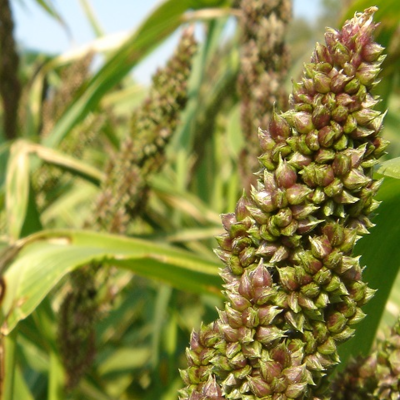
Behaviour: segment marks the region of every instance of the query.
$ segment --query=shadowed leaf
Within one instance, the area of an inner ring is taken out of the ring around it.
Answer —
[[[370,235],[364,236],[357,244],[354,254],[362,254],[361,260],[362,264],[367,266],[363,274],[365,281],[370,283],[371,288],[378,289],[374,297],[362,310],[368,315],[357,328],[355,337],[340,347],[340,355],[343,367],[349,358],[358,354],[367,355],[371,348],[388,298],[400,267],[400,249],[398,240],[400,236],[400,181],[392,178],[386,178],[377,196],[377,200],[382,201],[377,214],[372,221],[377,225],[371,231]]]

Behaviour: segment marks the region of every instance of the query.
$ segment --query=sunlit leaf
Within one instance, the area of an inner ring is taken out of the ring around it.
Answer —
[[[104,265],[114,265],[131,271],[148,278],[160,280],[180,289],[197,293],[210,293],[220,295],[220,279],[218,275],[218,263],[209,261],[187,252],[147,241],[136,239],[82,231],[43,231],[16,244],[21,247],[19,255],[11,261],[4,275],[6,290],[2,305],[3,324],[1,329],[4,335],[11,332],[19,320],[26,318],[66,274],[79,267],[95,261],[100,262]]]
[[[94,33],[95,33],[96,37],[100,37],[104,35],[104,33],[103,29],[102,29],[93,9],[91,4],[89,0],[79,0],[79,1],[88,21],[90,24]]]
[[[42,8],[47,14],[54,18],[66,29],[67,33],[69,33],[69,32],[65,23],[63,19],[56,9],[53,5],[51,1],[43,0],[36,0],[36,1]]]
[[[14,400],[15,387],[16,363],[16,358],[17,336],[18,332],[16,330],[6,337],[1,336],[2,356],[2,363],[4,366],[4,370],[8,372],[5,375],[5,380],[1,382],[2,400]]]
[[[104,178],[104,174],[97,169],[77,159],[56,150],[39,145],[40,144],[28,143],[27,148],[30,153],[35,154],[46,163],[60,167],[61,169],[65,171],[81,177],[95,184],[99,185]]]
[[[6,186],[6,201],[8,233],[11,240],[17,240],[21,235],[24,236],[40,229],[40,219],[35,206],[35,200],[30,189],[30,155],[34,154],[47,163],[58,166],[63,170],[84,178],[93,183],[98,185],[103,178],[103,173],[95,168],[81,161],[53,149],[50,149],[40,145],[23,140],[19,140],[12,145],[7,167]],[[26,217],[29,210],[29,218]]]
[[[163,198],[166,202],[182,212],[189,215],[200,222],[208,222],[220,225],[220,215],[211,209],[196,196],[188,192],[177,189],[164,180],[155,178],[150,181],[151,188],[155,191],[157,195]]]
[[[396,157],[398,158],[391,159],[381,163],[377,171],[377,173],[382,175],[388,177],[399,179],[400,179],[400,157]]]
[[[48,400],[62,400],[65,398],[64,383],[64,369],[62,364],[58,353],[52,351],[50,354],[49,379],[49,389]]]
[[[223,233],[223,228],[218,227],[214,228],[208,228],[190,229],[186,229],[169,235],[165,237],[165,241],[173,243],[174,242],[185,242],[194,240],[211,239]]]
[[[8,234],[11,240],[17,240],[20,236],[25,219],[28,206],[29,194],[29,153],[24,142],[18,141],[11,146],[9,161],[8,159],[6,182],[6,203]]]
[[[85,206],[91,203],[98,193],[98,188],[92,185],[78,180],[71,185],[68,191],[51,203],[46,209],[41,212],[41,220],[44,226],[51,226],[54,228],[76,228],[81,226],[85,221],[81,221],[77,225],[76,214],[80,210],[85,211]]]
[[[128,371],[139,367],[143,365],[148,361],[150,354],[150,349],[146,347],[138,348],[130,347],[128,348],[121,348],[115,351],[105,360],[100,365],[98,370],[101,375],[111,374],[120,371]]]

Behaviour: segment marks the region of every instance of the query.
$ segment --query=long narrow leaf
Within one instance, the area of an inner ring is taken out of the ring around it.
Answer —
[[[77,159],[50,148],[36,144],[31,143],[28,148],[29,151],[36,154],[39,158],[48,163],[59,167],[66,171],[70,172],[76,175],[80,176],[89,181],[97,185],[103,180],[104,174],[99,170]]]
[[[12,334],[6,337],[1,337],[2,353],[2,357],[4,357],[4,371],[2,371],[2,375],[4,375],[4,382],[0,382],[3,386],[0,394],[2,400],[14,400],[15,373],[16,365],[16,349],[17,331],[13,331]]]
[[[34,400],[34,398],[28,387],[27,383],[24,378],[23,372],[21,370],[20,366],[15,367],[14,376],[14,382],[15,380],[13,395],[13,399]]]
[[[395,179],[400,179],[400,157],[398,157],[381,163],[379,169],[376,171],[380,174],[386,177],[397,178]]]
[[[357,254],[362,254],[361,262],[367,266],[363,274],[365,281],[369,282],[369,286],[378,290],[374,297],[362,310],[368,314],[357,328],[356,337],[340,347],[341,359],[344,366],[349,357],[361,354],[368,354],[372,345],[388,298],[400,267],[400,249],[398,240],[400,236],[400,180],[386,178],[379,192],[377,198],[383,202],[378,210],[378,214],[372,221],[377,225],[372,230],[371,234],[362,238],[358,243],[355,250]]]
[[[220,279],[218,275],[218,264],[181,250],[142,240],[82,231],[43,231],[16,244],[21,247],[19,254],[11,261],[4,275],[5,284],[7,288],[1,307],[3,318],[1,330],[4,335],[11,332],[19,321],[27,317],[66,274],[79,267],[94,262],[100,262],[104,265],[114,265],[124,268],[148,278],[160,280],[180,289],[197,293],[211,293],[215,295],[220,295]]]
[[[156,194],[164,199],[164,201],[171,205],[175,208],[180,210],[181,212],[191,216],[194,219],[200,222],[209,222],[220,226],[220,218],[219,214],[208,208],[206,204],[202,202],[199,198],[192,194],[183,190],[180,190],[172,186],[167,182],[157,177],[153,177],[150,182],[150,186]]]
[[[89,22],[96,37],[100,37],[104,35],[104,31],[100,25],[100,24],[89,1],[90,0],[79,0],[80,4],[87,18],[88,22]]]
[[[55,351],[51,351],[50,355],[49,378],[49,391],[48,400],[62,400],[65,398],[64,393],[65,395],[64,386],[64,370],[59,356]]]
[[[18,141],[13,144],[10,151],[10,155],[7,168],[6,185],[6,206],[8,233],[11,240],[17,240],[20,236],[25,219],[28,206],[29,194],[29,155],[25,143],[21,141]]]
[[[61,16],[52,4],[46,0],[36,0],[37,3],[41,6],[44,11],[48,13],[51,17],[55,18],[65,29],[68,34],[70,33],[65,22]]]
[[[26,221],[28,207],[34,200],[30,194],[30,154],[35,154],[41,159],[46,162],[57,166],[76,175],[80,176],[93,183],[99,185],[103,178],[103,173],[95,168],[81,161],[53,149],[23,140],[19,140],[12,145],[7,167],[6,184],[6,203],[8,232],[10,239],[14,241],[21,237],[24,226],[27,223],[32,225],[32,221]],[[29,215],[30,219],[34,214]]]
[[[151,360],[152,367],[156,368],[159,362],[159,355],[160,343],[162,339],[162,330],[166,317],[168,313],[168,308],[170,300],[172,293],[171,287],[165,285],[161,285],[158,290],[157,299],[155,304],[153,320],[152,333]]]

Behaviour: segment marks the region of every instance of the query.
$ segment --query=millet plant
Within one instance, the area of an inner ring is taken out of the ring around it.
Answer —
[[[227,300],[224,309],[219,311],[219,319],[193,332],[187,352],[188,369],[182,371],[182,378],[187,386],[179,393],[183,400],[228,399],[256,400],[329,399],[329,377],[334,367],[340,362],[337,347],[353,335],[355,325],[366,316],[361,308],[375,293],[363,280],[359,257],[353,253],[355,242],[373,226],[369,218],[380,203],[373,199],[381,183],[372,176],[373,167],[388,145],[380,136],[384,114],[373,109],[380,99],[372,94],[384,58],[383,47],[373,41],[374,24],[372,17],[377,8],[371,7],[348,21],[340,31],[326,29],[325,44],[317,44],[310,63],[305,64],[302,82],[294,84],[290,99],[291,109],[284,113],[275,112],[269,126],[259,132],[260,145],[263,153],[259,158],[261,169],[257,173],[257,186],[239,200],[235,212],[221,216],[225,233],[217,238],[219,246],[216,253],[225,265],[221,272]],[[393,356],[398,360],[398,350]]]
[[[0,0],[0,313],[0,400],[226,400],[398,400],[400,396],[399,296],[391,288],[400,288],[400,249],[397,242],[400,232],[400,158],[399,119],[400,6],[396,0],[375,0],[379,9],[365,0],[345,1],[341,23],[362,9],[338,31],[327,28],[323,45],[318,43],[302,72],[299,55],[314,40],[307,34],[321,30],[318,17],[311,26],[292,14],[290,0],[162,0],[140,26],[123,36],[106,35],[87,0],[79,1],[96,38],[85,46],[56,56],[27,50],[15,40],[11,0]],[[148,86],[137,80],[133,69],[179,28],[174,55],[158,70]],[[338,2],[324,1],[324,18],[336,25]],[[49,0],[36,3],[57,21],[64,21]],[[386,334],[383,326],[394,326]]]

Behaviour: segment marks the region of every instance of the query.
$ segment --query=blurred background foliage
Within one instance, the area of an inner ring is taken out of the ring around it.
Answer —
[[[359,330],[364,334],[346,344],[345,359],[359,351],[368,352],[376,333],[383,332],[399,313],[400,277],[399,221],[400,188],[397,180],[400,176],[400,134],[400,79],[400,4],[394,0],[322,0],[323,12],[314,22],[290,17],[290,1],[163,0],[134,32],[124,40],[108,41],[88,1],[81,2],[97,39],[82,50],[54,56],[20,49],[14,39],[9,0],[0,0],[0,94],[3,102],[0,112],[0,213],[2,290],[1,323],[2,346],[2,399],[20,399],[173,400],[182,384],[177,369],[185,367],[185,350],[191,330],[215,319],[222,300],[213,238],[222,231],[219,214],[233,211],[244,186],[248,188],[255,166],[246,157],[257,157],[257,123],[248,129],[244,118],[264,123],[275,102],[285,109],[282,92],[290,92],[292,79],[299,80],[303,62],[307,62],[316,41],[323,41],[324,26],[338,27],[346,18],[372,5],[380,6],[376,18],[381,23],[376,40],[386,46],[388,55],[384,65],[380,90],[382,109],[387,109],[384,136],[391,141],[387,162],[378,166],[377,174],[388,176],[380,196],[383,201],[375,221],[378,226],[358,247],[371,286],[380,290],[367,311],[369,315]],[[130,71],[163,43],[174,31],[185,29],[176,53],[147,88],[136,81]],[[49,0],[35,0],[48,13],[67,29],[68,24]],[[279,18],[271,19],[268,10],[255,16],[245,7],[263,7],[264,3],[274,7],[281,3]],[[266,37],[278,46],[272,51],[266,45]],[[193,25],[199,44],[194,44]]]

